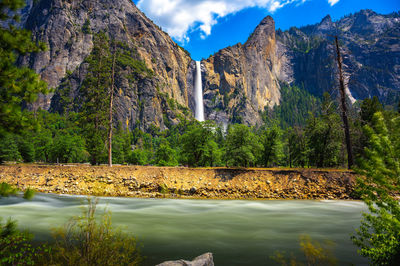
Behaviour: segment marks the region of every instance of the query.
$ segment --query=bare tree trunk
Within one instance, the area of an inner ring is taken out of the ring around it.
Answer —
[[[344,126],[345,136],[346,145],[348,158],[348,169],[352,169],[351,168],[354,162],[353,161],[352,147],[351,142],[349,126],[347,114],[346,97],[345,90],[343,73],[342,66],[342,60],[337,36],[335,36],[335,40],[337,55],[337,59],[339,71],[339,75],[340,91],[341,102],[342,118]]]
[[[114,42],[112,58],[112,65],[111,82],[110,95],[109,114],[109,124],[108,145],[109,143],[108,152],[108,164],[111,168],[112,166],[112,142],[113,122],[113,97],[114,91],[115,71],[115,60],[116,54],[115,56],[116,51],[115,46],[115,40]]]

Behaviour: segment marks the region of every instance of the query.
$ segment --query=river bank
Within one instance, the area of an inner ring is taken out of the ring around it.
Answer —
[[[44,193],[107,196],[151,198],[199,198],[222,199],[353,199],[352,194],[356,176],[352,171],[309,169],[252,169],[230,168],[197,168],[175,167],[129,166],[115,166],[111,167],[103,166],[75,165],[42,165],[16,164],[16,165],[0,165],[0,182],[7,182],[23,189],[30,187]]]

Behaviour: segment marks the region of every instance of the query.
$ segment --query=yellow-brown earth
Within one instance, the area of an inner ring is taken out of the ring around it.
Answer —
[[[17,164],[17,165],[0,165],[0,182],[7,182],[23,189],[30,187],[45,193],[108,196],[139,197],[197,198],[236,199],[351,199],[356,176],[352,171],[311,169],[276,169],[210,168],[162,167],[140,166],[115,166],[63,165],[33,165]]]

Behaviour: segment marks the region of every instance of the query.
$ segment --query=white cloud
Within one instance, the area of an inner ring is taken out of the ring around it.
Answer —
[[[305,0],[139,0],[138,7],[149,17],[159,25],[173,37],[179,41],[184,42],[189,40],[187,35],[190,30],[200,30],[202,39],[211,34],[212,27],[216,24],[218,19],[237,12],[247,8],[256,7],[264,8],[271,13],[288,4],[294,2],[305,2]],[[327,0],[333,5],[331,2],[336,2],[340,0]]]
[[[329,4],[332,6],[339,2],[339,0],[328,0]]]

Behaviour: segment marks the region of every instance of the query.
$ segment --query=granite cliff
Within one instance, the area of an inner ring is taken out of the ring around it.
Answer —
[[[400,98],[400,13],[381,15],[369,10],[363,10],[355,14],[347,16],[334,23],[329,15],[318,24],[299,28],[294,27],[286,31],[279,30],[275,31],[274,22],[271,17],[266,17],[255,30],[245,44],[239,44],[221,50],[206,60],[202,61],[204,69],[204,93],[207,118],[223,122],[241,122],[252,125],[256,125],[261,123],[260,111],[280,103],[280,86],[284,83],[297,86],[317,96],[322,96],[323,92],[327,91],[334,95],[338,91],[336,53],[332,36],[339,35],[344,64],[347,94],[352,101],[377,96],[383,102],[387,104],[396,104]]]
[[[261,114],[264,110],[280,104],[282,84],[296,85],[320,97],[324,91],[334,92],[337,86],[335,52],[331,35],[339,35],[344,55],[345,72],[349,97],[354,100],[377,95],[381,101],[391,104],[399,100],[400,88],[400,13],[381,15],[369,10],[363,10],[333,23],[329,15],[318,24],[299,28],[292,28],[286,31],[276,30],[274,20],[269,16],[263,19],[246,42],[225,48],[201,62],[206,119],[211,119],[223,124],[238,122],[256,126],[262,123]],[[89,67],[85,60],[92,52],[94,36],[103,31],[111,38],[124,43],[132,50],[133,58],[142,70],[129,69],[116,81],[118,90],[115,101],[115,122],[121,122],[131,129],[137,127],[146,130],[154,126],[163,129],[183,119],[193,117],[195,106],[193,94],[194,86],[195,64],[190,55],[149,19],[129,0],[119,0],[117,5],[112,0],[73,0],[27,0],[28,6],[21,11],[21,26],[31,30],[36,40],[44,42],[48,47],[47,51],[21,58],[21,64],[30,65],[54,89],[54,93],[40,98],[31,108],[41,108],[56,111],[63,110],[60,93],[68,86],[68,96],[73,101],[79,98],[79,90],[85,79]]]
[[[381,101],[391,105],[400,92],[400,13],[394,13],[387,15],[381,15],[369,10],[363,10],[357,13],[345,17],[334,23],[328,14],[319,24],[298,28],[293,28],[284,32],[277,30],[277,40],[285,46],[287,56],[290,58],[294,83],[302,86],[316,95],[321,95],[325,91],[331,91],[337,88],[335,53],[332,36],[338,35],[344,58],[345,76],[349,97],[358,100],[377,95]]]
[[[53,0],[32,1],[24,11],[29,14],[24,14],[23,26],[32,31],[35,39],[44,42],[48,47],[47,51],[24,58],[22,64],[28,64],[41,75],[51,88],[55,88],[55,94],[42,96],[33,108],[50,109],[55,112],[62,108],[58,100],[58,92],[68,84],[69,88],[69,95],[73,100],[79,97],[79,89],[85,78],[88,66],[84,59],[92,52],[94,35],[100,32],[105,32],[109,38],[125,43],[132,51],[136,63],[147,71],[132,73],[126,73],[125,77],[116,81],[119,92],[116,96],[115,103],[115,121],[120,121],[129,128],[138,126],[145,130],[153,125],[162,129],[169,123],[178,123],[179,117],[191,116],[189,106],[193,84],[194,63],[187,52],[176,44],[171,38],[149,19],[129,0],[119,0],[117,5],[112,0],[102,0],[98,1],[90,0],[81,1]],[[134,80],[127,78],[134,73]]]
[[[260,125],[262,121],[259,114],[266,108],[271,108],[275,105],[279,105],[280,97],[280,82],[285,81],[290,83],[290,75],[286,75],[291,69],[287,69],[289,61],[281,48],[281,44],[276,42],[275,25],[273,18],[268,16],[260,23],[245,44],[238,44],[221,50],[206,60],[202,62],[204,67],[204,93],[206,112],[208,118],[222,123],[237,122],[253,125]]]

